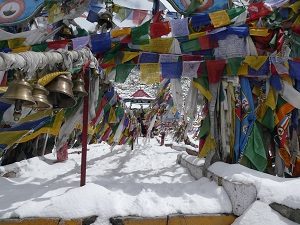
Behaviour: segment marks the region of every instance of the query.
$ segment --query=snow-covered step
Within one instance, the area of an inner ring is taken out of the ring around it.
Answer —
[[[189,154],[185,152],[181,152],[183,153],[178,154],[177,159],[177,163],[188,169],[190,173],[195,179],[200,179],[202,176],[203,178],[203,168],[205,161],[204,159],[201,159],[196,156],[189,155]]]

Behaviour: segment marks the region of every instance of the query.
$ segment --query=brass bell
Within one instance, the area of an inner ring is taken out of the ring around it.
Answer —
[[[106,24],[106,28],[108,29],[112,28],[113,25],[112,20],[112,14],[108,11],[104,11],[106,12],[101,13],[99,16],[98,24],[101,26],[104,26],[102,25]]]
[[[11,104],[15,104],[14,112],[14,116],[15,122],[19,120],[21,116],[22,106],[25,107],[31,107],[35,105],[35,101],[32,95],[32,88],[30,84],[23,79],[14,79],[8,87],[7,91],[4,94],[0,99],[0,101],[6,103]]]
[[[73,93],[72,89],[73,85],[72,81],[68,76],[64,75],[59,75],[61,76],[58,76],[53,80],[45,87],[50,93],[48,97],[50,101],[55,109],[60,108],[69,108],[75,105],[76,103]]]
[[[40,110],[51,109],[52,107],[52,106],[47,97],[47,96],[49,93],[49,92],[46,88],[39,84],[35,84],[32,93],[33,97],[36,103],[35,109]]]
[[[88,94],[85,89],[84,84],[84,83],[83,79],[79,77],[79,78],[74,81],[73,94],[74,92],[75,96],[79,97],[83,97],[88,95]]]

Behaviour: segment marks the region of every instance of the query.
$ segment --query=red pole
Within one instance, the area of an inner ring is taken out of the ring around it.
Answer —
[[[86,183],[86,167],[87,153],[87,149],[88,129],[88,115],[89,111],[88,107],[89,103],[89,95],[88,95],[84,97],[83,104],[83,118],[82,137],[82,149],[81,168],[81,173],[80,186],[84,186]],[[89,73],[90,69],[88,67],[86,70],[84,66],[85,72],[86,73],[84,77],[85,85],[85,89],[89,94]]]

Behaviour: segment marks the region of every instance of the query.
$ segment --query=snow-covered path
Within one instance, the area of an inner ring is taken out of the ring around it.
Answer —
[[[87,186],[79,188],[81,154],[75,153],[80,149],[74,149],[73,154],[69,154],[69,160],[63,163],[54,163],[55,157],[48,154],[45,159],[35,158],[1,168],[1,170],[13,167],[19,167],[18,178],[0,178],[0,218],[43,216],[69,218],[75,218],[96,215],[100,216],[96,224],[108,224],[108,217],[115,216],[137,215],[142,216],[161,216],[176,213],[231,213],[231,203],[223,188],[205,178],[196,181],[191,177],[186,169],[176,164],[177,151],[167,147],[160,147],[154,138],[146,145],[137,145],[133,151],[127,146],[118,146],[111,153],[109,145],[104,144],[90,145],[88,153],[87,176]]]

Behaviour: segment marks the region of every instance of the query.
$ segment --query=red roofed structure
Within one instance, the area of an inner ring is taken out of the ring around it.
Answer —
[[[143,98],[151,98],[151,96],[147,94],[144,90],[140,89],[138,90],[130,96],[135,98],[137,97],[140,98],[140,97]]]

